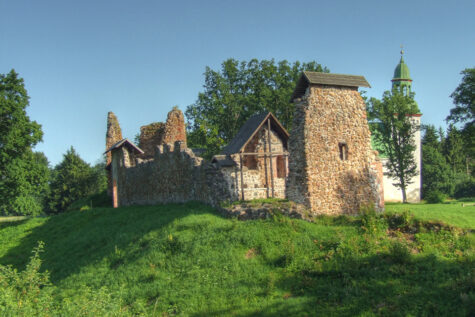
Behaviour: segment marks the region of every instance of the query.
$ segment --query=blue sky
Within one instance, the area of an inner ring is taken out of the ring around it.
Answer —
[[[446,127],[444,120],[452,106],[450,95],[461,81],[460,70],[475,66],[475,1],[226,1],[182,1],[122,0],[106,1],[0,0],[0,73],[7,73],[13,68],[24,78],[30,97],[29,117],[42,125],[45,140],[35,148],[45,153],[53,165],[58,163],[68,148],[73,145],[84,160],[96,163],[104,152],[107,112],[112,111],[118,116],[124,136],[132,139],[142,125],[166,119],[167,112],[176,104],[184,111],[203,89],[205,66],[217,69],[226,58],[244,60],[255,58],[308,62],[314,60],[329,68],[332,73],[364,75],[372,87],[366,95],[380,98],[383,92],[390,88],[393,71],[400,58],[400,45],[404,44],[405,60],[410,69],[417,101],[423,114],[423,123]]]

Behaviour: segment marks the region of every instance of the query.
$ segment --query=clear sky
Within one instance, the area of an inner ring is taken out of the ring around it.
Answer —
[[[308,62],[314,60],[329,68],[332,73],[364,75],[372,87],[366,95],[380,98],[384,90],[390,89],[392,75],[400,57],[400,45],[404,44],[405,60],[410,69],[416,99],[423,114],[423,123],[446,127],[444,120],[452,106],[450,95],[460,82],[462,69],[475,66],[475,0],[431,1],[297,1],[230,1],[86,0],[77,1],[59,0],[0,0],[0,73],[7,73],[13,68],[24,78],[30,97],[29,117],[41,124],[44,134],[43,142],[35,148],[45,153],[52,165],[57,164],[70,146],[74,146],[84,160],[97,163],[105,149],[106,115],[111,110],[118,116],[124,136],[133,139],[142,125],[157,121],[165,121],[167,112],[176,104],[184,111],[203,89],[205,66],[218,70],[221,62],[228,58],[247,60],[254,58]]]

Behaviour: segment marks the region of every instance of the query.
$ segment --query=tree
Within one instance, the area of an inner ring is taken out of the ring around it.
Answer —
[[[422,140],[422,174],[423,194],[424,198],[442,196],[439,194],[450,194],[450,178],[451,174],[450,167],[447,163],[445,157],[440,151],[441,145],[439,139],[438,133],[433,125],[424,126],[424,136]]]
[[[382,151],[388,158],[386,174],[396,181],[392,184],[402,190],[403,202],[407,202],[406,189],[412,182],[412,178],[417,175],[417,168],[416,161],[413,154],[416,148],[414,135],[418,128],[419,128],[410,116],[419,112],[417,105],[413,98],[413,94],[405,94],[398,89],[394,89],[390,92],[386,91],[383,95],[382,101],[372,97],[369,103],[369,112],[372,117],[376,118],[378,124],[373,124],[375,131],[374,136]]]
[[[464,123],[467,125],[471,125],[475,124],[475,68],[467,68],[460,73],[463,75],[462,81],[453,93],[451,94],[455,107],[451,109],[450,114],[446,119],[447,121],[455,123],[459,122]]]
[[[42,140],[41,126],[36,122],[30,120],[26,113],[26,109],[29,104],[29,98],[23,81],[13,69],[7,75],[0,74],[0,214],[28,214],[32,215],[40,213],[42,209],[41,198],[37,195],[48,183],[47,161],[39,159],[40,154],[32,153],[32,147]]]
[[[471,161],[475,161],[475,68],[467,68],[460,73],[463,75],[462,81],[452,94],[451,93],[455,107],[450,110],[450,115],[446,118],[447,122],[464,124],[461,130],[462,138],[464,139],[465,157],[467,168]]]
[[[207,148],[207,156],[217,153],[223,145],[227,144],[236,134],[249,117],[259,112],[268,111],[273,112],[286,128],[290,130],[294,108],[290,101],[291,95],[301,72],[305,70],[312,71],[328,72],[328,69],[315,62],[305,63],[296,62],[291,64],[284,60],[277,63],[273,60],[261,60],[253,59],[248,62],[229,59],[222,63],[220,71],[215,71],[208,67],[204,73],[205,77],[204,92],[199,93],[197,101],[188,107],[185,113],[188,121],[188,140],[189,146]]]
[[[445,156],[447,163],[450,165],[453,176],[454,175],[459,172],[464,172],[465,162],[464,145],[463,138],[461,133],[455,126],[451,124],[448,129],[444,143],[443,152]]]
[[[57,213],[65,211],[72,203],[79,199],[94,193],[98,189],[94,182],[96,176],[93,169],[89,165],[89,164],[82,160],[73,147],[71,147],[63,156],[63,160],[54,168],[52,180],[50,186],[50,195],[48,200],[49,213]]]

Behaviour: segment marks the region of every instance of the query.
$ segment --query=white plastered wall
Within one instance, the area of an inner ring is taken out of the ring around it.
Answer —
[[[418,175],[414,176],[411,183],[406,190],[407,198],[408,202],[420,202],[421,198],[421,189],[422,185],[421,178],[421,142],[420,115],[418,115],[411,118],[419,128],[415,134],[416,149],[414,155],[417,165],[417,169]],[[402,202],[402,193],[400,189],[391,184],[395,182],[395,180],[388,177],[384,174],[383,180],[384,192],[384,200],[390,202]],[[385,174],[387,170],[386,165],[387,159],[382,158],[383,169],[383,173]]]

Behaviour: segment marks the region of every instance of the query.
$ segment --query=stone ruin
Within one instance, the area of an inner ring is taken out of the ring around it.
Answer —
[[[254,115],[242,128],[221,154],[217,155],[209,162],[198,156],[187,147],[184,118],[181,111],[175,107],[168,115],[166,123],[154,123],[141,127],[139,147],[125,139],[112,144],[112,140],[117,140],[118,133],[109,131],[109,127],[118,126],[117,118],[109,113],[107,139],[108,166],[114,206],[179,202],[195,200],[217,206],[224,201],[245,200],[270,197],[288,198],[307,207],[312,214],[353,214],[367,206],[373,206],[377,211],[384,208],[382,180],[382,166],[376,151],[371,150],[370,133],[366,118],[365,104],[358,91],[358,86],[370,86],[363,77],[305,72],[300,79],[292,98],[295,105],[293,128],[290,136],[271,113]]]

